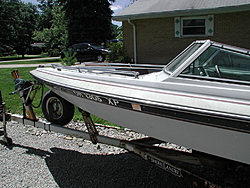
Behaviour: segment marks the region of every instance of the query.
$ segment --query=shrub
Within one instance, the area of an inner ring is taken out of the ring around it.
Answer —
[[[61,64],[64,65],[71,66],[69,65],[74,65],[75,63],[76,61],[77,63],[77,58],[75,57],[76,53],[76,52],[73,53],[72,49],[68,49],[70,50],[66,52],[64,52],[64,56],[65,57],[61,58]]]
[[[49,49],[48,52],[49,56],[54,57],[58,57],[60,54],[59,49]]]
[[[108,46],[110,51],[112,51],[106,56],[106,60],[112,62],[125,62],[127,59],[124,54],[124,53],[123,43],[121,42],[109,42],[107,46]]]

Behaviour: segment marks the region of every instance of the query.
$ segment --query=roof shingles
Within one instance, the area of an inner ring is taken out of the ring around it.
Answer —
[[[120,20],[120,21],[128,19],[140,19],[167,16],[173,16],[188,15],[192,14],[194,15],[208,13],[210,14],[214,12],[230,12],[250,10],[250,0],[138,0],[133,4],[123,10],[114,17],[115,20]]]

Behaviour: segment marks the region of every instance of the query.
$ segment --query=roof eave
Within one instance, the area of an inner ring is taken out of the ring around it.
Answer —
[[[118,21],[125,21],[129,19],[131,20],[144,19],[158,18],[167,17],[186,16],[192,16],[209,14],[213,14],[228,13],[246,11],[250,11],[250,4],[248,5],[235,6],[227,7],[222,7],[210,9],[195,9],[179,10],[169,11],[157,12],[143,13],[137,14],[119,15],[119,14],[111,19]]]

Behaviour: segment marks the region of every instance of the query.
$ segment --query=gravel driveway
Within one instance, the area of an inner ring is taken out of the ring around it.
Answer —
[[[8,123],[8,136],[13,139],[13,146],[9,148],[0,143],[0,169],[1,173],[0,184],[1,188],[13,187],[14,188],[24,187],[41,188],[54,187],[69,188],[73,187],[80,188],[86,188],[90,187],[97,188],[127,187],[132,188],[161,188],[165,187],[170,188],[188,188],[193,186],[189,185],[181,179],[169,173],[142,159],[137,155],[130,153],[123,149],[101,144],[94,145],[90,141],[77,138],[71,138],[65,135],[46,131],[30,126],[24,126],[13,121]],[[3,135],[1,128],[0,135]],[[0,128],[2,126],[0,121]]]

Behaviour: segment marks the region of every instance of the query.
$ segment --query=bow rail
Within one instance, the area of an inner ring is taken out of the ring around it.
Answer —
[[[58,70],[76,70],[79,72],[88,72],[102,74],[116,74],[128,76],[132,76],[136,78],[138,78],[139,75],[143,74],[162,70],[164,66],[162,65],[158,65],[132,64],[104,63],[84,63],[83,66],[67,66],[55,64],[52,64],[52,67]]]

